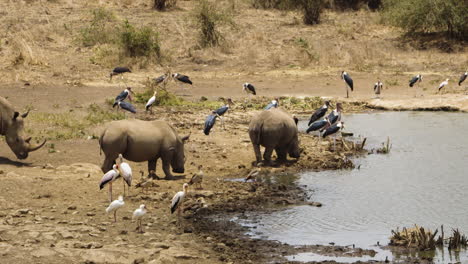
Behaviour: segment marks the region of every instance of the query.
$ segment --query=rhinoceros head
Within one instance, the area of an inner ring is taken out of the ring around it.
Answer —
[[[297,138],[297,137],[290,143],[288,153],[290,157],[295,158],[299,158],[301,152],[299,146],[299,142]]]
[[[25,139],[23,134],[24,126],[23,118],[26,118],[29,112],[27,112],[21,115],[17,112],[15,112],[10,122],[2,123],[3,125],[7,124],[4,129],[6,141],[10,148],[14,152],[18,159],[26,159],[29,152],[34,151],[40,148],[45,144],[45,140],[40,145],[34,146],[30,144],[31,137]]]
[[[179,140],[178,140],[175,148],[174,149],[174,155],[171,163],[172,169],[174,173],[184,173],[185,170],[184,165],[185,161],[184,146],[185,142],[189,139],[190,135],[191,134],[188,135],[183,137]]]

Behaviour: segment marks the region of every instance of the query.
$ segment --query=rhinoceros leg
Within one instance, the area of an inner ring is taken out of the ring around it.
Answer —
[[[262,160],[261,152],[260,149],[260,145],[254,144],[253,143],[253,148],[255,153],[256,159],[257,164],[261,162]]]
[[[161,156],[162,162],[162,167],[165,174],[165,179],[168,180],[172,180],[176,178],[172,175],[170,168],[171,168],[171,164],[172,156],[173,156],[172,152],[167,152],[169,153],[165,153]]]
[[[152,178],[153,179],[159,179],[159,178],[156,174],[156,169],[157,161],[157,157],[156,159],[150,160],[148,162],[148,177]]]
[[[287,160],[286,159],[287,151],[283,148],[278,147],[274,149],[276,150],[275,151],[277,155],[277,160],[278,160],[283,162]]]
[[[265,161],[267,164],[271,163],[271,157],[273,150],[273,148],[271,147],[265,147],[265,149],[263,157]]]
[[[103,172],[104,173],[105,173],[112,169],[112,167],[115,163],[116,158],[117,160],[118,155],[109,155],[107,156],[106,156],[102,166],[101,169]]]

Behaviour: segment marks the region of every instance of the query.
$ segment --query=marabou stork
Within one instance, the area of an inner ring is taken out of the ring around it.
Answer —
[[[378,82],[377,81],[374,85],[374,93],[375,93],[377,98],[379,98],[381,91],[383,88],[383,84],[379,79]]]
[[[205,121],[204,128],[203,132],[204,132],[205,135],[209,135],[211,130],[215,124],[216,120],[216,119],[218,116],[214,110],[212,113],[213,114],[208,115],[208,116]]]
[[[336,103],[336,108],[327,116],[327,120],[328,118],[330,124],[333,125],[337,122],[341,120],[341,114],[343,109],[342,108],[342,104],[340,103]]]
[[[350,88],[351,92],[353,92],[353,81],[352,79],[347,72],[343,71],[342,70],[341,77],[345,83],[346,94],[346,98],[349,98],[348,87]]]
[[[341,121],[334,125],[333,125],[326,129],[322,136],[324,138],[330,135],[333,135],[334,145],[334,151],[336,151],[336,137],[337,133],[341,131],[344,127],[344,123],[345,122]]]
[[[458,84],[460,87],[462,83],[466,80],[468,75],[468,71],[463,74],[461,76],[459,80]]]
[[[122,80],[123,78],[123,74],[129,72],[127,73],[131,73],[131,69],[127,67],[118,67],[114,68],[110,74],[110,80],[112,80],[112,77],[116,75],[121,75]]]
[[[126,89],[122,91],[119,95],[116,96],[114,103],[112,107],[115,108],[113,107],[117,106],[119,101],[123,101],[128,98],[130,102],[132,99],[131,94],[134,94],[131,87],[127,87]]]
[[[324,105],[319,108],[314,112],[310,118],[309,123],[308,121],[308,126],[310,126],[310,125],[324,116],[328,110],[328,107],[331,107],[331,105],[330,101],[325,101]]]
[[[264,110],[268,110],[272,108],[277,108],[278,106],[278,99],[276,98],[270,102],[264,109]]]
[[[121,108],[125,110],[135,114],[136,112],[135,108],[134,107],[131,103],[123,101],[118,101],[117,105]]]

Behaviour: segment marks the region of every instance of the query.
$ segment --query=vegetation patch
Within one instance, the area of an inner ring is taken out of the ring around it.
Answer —
[[[386,23],[402,28],[408,35],[438,33],[443,33],[450,39],[468,40],[468,2],[457,0],[434,0],[430,1],[424,0],[383,0],[383,18]]]
[[[229,25],[233,27],[235,26],[234,22],[230,13],[227,9],[223,10],[218,7],[215,2],[211,2],[207,0],[201,0],[196,8],[194,12],[195,21],[199,29],[199,43],[201,47],[212,47],[220,45],[224,40],[225,38],[223,34],[219,29],[222,25]]]
[[[109,66],[116,63],[124,62],[126,58],[137,58],[140,64],[143,57],[145,62],[149,60],[160,62],[162,57],[160,42],[159,33],[153,29],[145,26],[137,27],[133,25],[127,20],[122,21],[118,20],[112,12],[102,8],[98,8],[91,11],[92,18],[88,25],[82,28],[79,37],[81,44],[87,47],[94,47],[94,56],[90,58],[92,63],[99,64],[105,66]]]

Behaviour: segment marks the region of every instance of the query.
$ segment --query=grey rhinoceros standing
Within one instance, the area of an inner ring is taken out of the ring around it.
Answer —
[[[184,143],[190,136],[179,137],[174,128],[164,121],[123,120],[110,122],[103,132],[99,140],[100,147],[105,155],[105,159],[101,168],[104,173],[110,170],[119,154],[122,154],[125,159],[136,162],[148,161],[148,171],[151,176],[155,176],[156,166],[157,159],[162,158],[163,170],[167,179],[174,178],[170,171],[171,165],[174,173],[184,173],[184,165],[185,161],[184,148]]]
[[[294,158],[299,158],[300,152],[298,138],[298,130],[295,121],[291,115],[279,108],[275,108],[265,111],[263,111],[253,117],[249,125],[249,134],[254,150],[257,164],[261,162],[262,158],[260,150],[260,146],[264,146],[265,150],[263,158],[267,163],[270,163],[273,150],[275,150],[279,161],[285,161],[287,154]]]
[[[18,159],[25,159],[28,157],[28,153],[36,150],[42,147],[46,143],[46,139],[41,144],[34,146],[30,144],[31,137],[24,139],[24,121],[23,119],[27,117],[28,113],[20,114],[19,112],[15,111],[13,107],[4,97],[0,97],[0,135],[4,135],[7,143]]]

